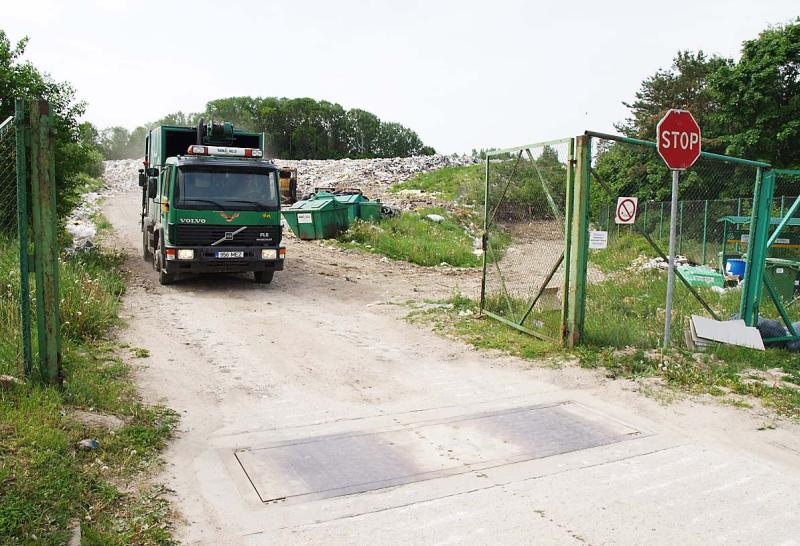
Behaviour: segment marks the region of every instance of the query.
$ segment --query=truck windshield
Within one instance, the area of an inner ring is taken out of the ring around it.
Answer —
[[[220,166],[211,168],[179,168],[173,198],[176,207],[185,209],[230,210],[277,210],[279,206],[276,171],[261,169],[243,169],[239,167],[228,167]]]

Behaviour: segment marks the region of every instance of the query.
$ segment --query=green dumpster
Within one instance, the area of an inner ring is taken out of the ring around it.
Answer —
[[[352,194],[335,195],[333,198],[346,207],[348,224],[353,222],[355,219],[359,217],[359,209],[361,202],[366,201],[366,199],[361,193],[354,193]]]
[[[359,203],[359,217],[365,221],[376,221],[380,219],[382,206],[379,200],[372,201],[365,200]]]
[[[790,260],[775,258],[766,258],[765,274],[772,283],[779,297],[785,302],[791,302],[794,298],[800,286],[800,262]],[[762,298],[768,299],[769,297],[765,289]]]
[[[306,240],[329,238],[333,238],[341,231],[347,229],[347,210],[346,206],[331,198],[322,197],[294,203],[291,207],[282,211],[283,216],[293,233],[301,239]]]

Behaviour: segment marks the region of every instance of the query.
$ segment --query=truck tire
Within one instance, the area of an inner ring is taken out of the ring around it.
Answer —
[[[177,275],[168,273],[164,270],[165,255],[162,248],[161,242],[162,238],[159,238],[159,242],[156,254],[154,255],[153,262],[159,276],[159,283],[162,285],[174,284]]]
[[[142,256],[145,261],[149,260],[151,256],[148,246],[147,230],[143,228],[142,234],[143,232],[142,241]]]
[[[254,281],[259,284],[268,284],[272,281],[274,274],[274,270],[268,270],[264,271],[254,271]]]

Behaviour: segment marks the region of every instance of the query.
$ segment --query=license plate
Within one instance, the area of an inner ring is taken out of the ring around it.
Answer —
[[[244,251],[217,251],[216,254],[216,258],[244,258]]]

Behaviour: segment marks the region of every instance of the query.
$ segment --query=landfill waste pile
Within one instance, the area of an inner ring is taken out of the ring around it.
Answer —
[[[298,168],[298,196],[303,197],[313,193],[316,188],[331,188],[335,190],[342,190],[348,188],[359,188],[368,198],[381,200],[403,210],[407,210],[428,204],[440,204],[433,195],[416,192],[388,193],[388,189],[393,185],[411,179],[417,175],[448,167],[464,166],[478,163],[481,160],[465,155],[438,155],[401,158],[352,159],[330,160],[292,160],[272,159],[277,166]],[[104,161],[105,170],[104,177],[106,193],[110,194],[133,190],[138,187],[138,169],[142,167],[142,159]]]
[[[298,168],[298,195],[304,196],[313,192],[315,188],[324,187],[340,190],[348,188],[357,188],[372,199],[378,199],[404,210],[409,210],[420,206],[440,204],[433,195],[416,192],[388,193],[388,189],[393,185],[410,179],[420,174],[443,168],[471,165],[480,161],[467,155],[433,155],[401,158],[352,159],[332,160],[274,160],[277,165]]]

